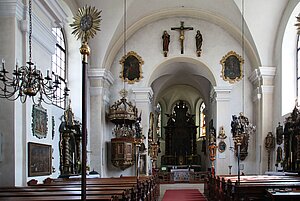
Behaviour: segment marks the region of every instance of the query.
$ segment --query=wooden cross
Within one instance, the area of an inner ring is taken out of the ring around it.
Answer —
[[[180,32],[180,36],[179,39],[181,43],[181,54],[185,53],[184,52],[183,41],[184,43],[184,31],[189,30],[193,30],[193,27],[184,27],[184,23],[185,22],[181,21],[181,26],[179,27],[171,27],[171,30],[178,30]]]

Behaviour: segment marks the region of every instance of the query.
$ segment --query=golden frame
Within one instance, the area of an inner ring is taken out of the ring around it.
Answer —
[[[220,141],[218,145],[218,149],[220,153],[223,153],[225,151],[227,146],[225,142],[224,141]]]
[[[140,56],[135,52],[133,51],[131,51],[127,53],[127,54],[123,56],[119,62],[122,66],[122,69],[120,73],[120,78],[124,81],[129,83],[127,84],[134,84],[134,83],[139,81],[143,78],[142,73],[142,66],[144,63],[144,62]],[[130,70],[130,75],[129,73]]]
[[[234,51],[230,51],[224,56],[222,58],[220,62],[221,66],[222,64],[222,69],[221,73],[222,73],[221,77],[222,77],[224,81],[228,81],[232,84],[239,81],[243,78],[243,71],[242,64],[244,63],[244,59]]]

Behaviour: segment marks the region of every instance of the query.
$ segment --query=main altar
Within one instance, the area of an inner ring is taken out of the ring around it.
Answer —
[[[196,139],[197,127],[199,127],[195,125],[194,115],[188,113],[188,106],[182,101],[180,101],[175,105],[173,114],[166,114],[169,118],[167,124],[164,128],[165,128],[165,154],[161,158],[161,162],[162,166],[166,167],[169,173],[172,169],[178,169],[173,172],[189,172],[192,168],[196,171],[201,171],[201,160],[200,156],[197,152],[197,146]],[[181,173],[184,174],[188,173]]]

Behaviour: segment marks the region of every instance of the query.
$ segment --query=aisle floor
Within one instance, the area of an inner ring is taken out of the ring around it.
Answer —
[[[203,195],[204,191],[204,183],[191,184],[185,183],[178,183],[176,184],[160,184],[160,194],[159,201],[161,201],[165,192],[167,191],[165,190],[174,189],[198,189]]]

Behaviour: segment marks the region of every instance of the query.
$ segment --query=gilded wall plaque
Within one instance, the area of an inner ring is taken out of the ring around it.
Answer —
[[[221,77],[226,81],[229,81],[229,83],[234,83],[242,79],[243,77],[243,72],[242,65],[244,62],[243,58],[235,52],[234,51],[230,51],[221,59],[220,63],[222,66],[222,73]]]
[[[129,83],[130,84],[132,84],[139,81],[143,78],[142,73],[142,66],[144,63],[144,62],[140,56],[136,53],[133,51],[131,51],[124,55],[120,61],[121,66],[122,64],[122,69],[120,74],[120,78],[122,78],[122,80]]]

